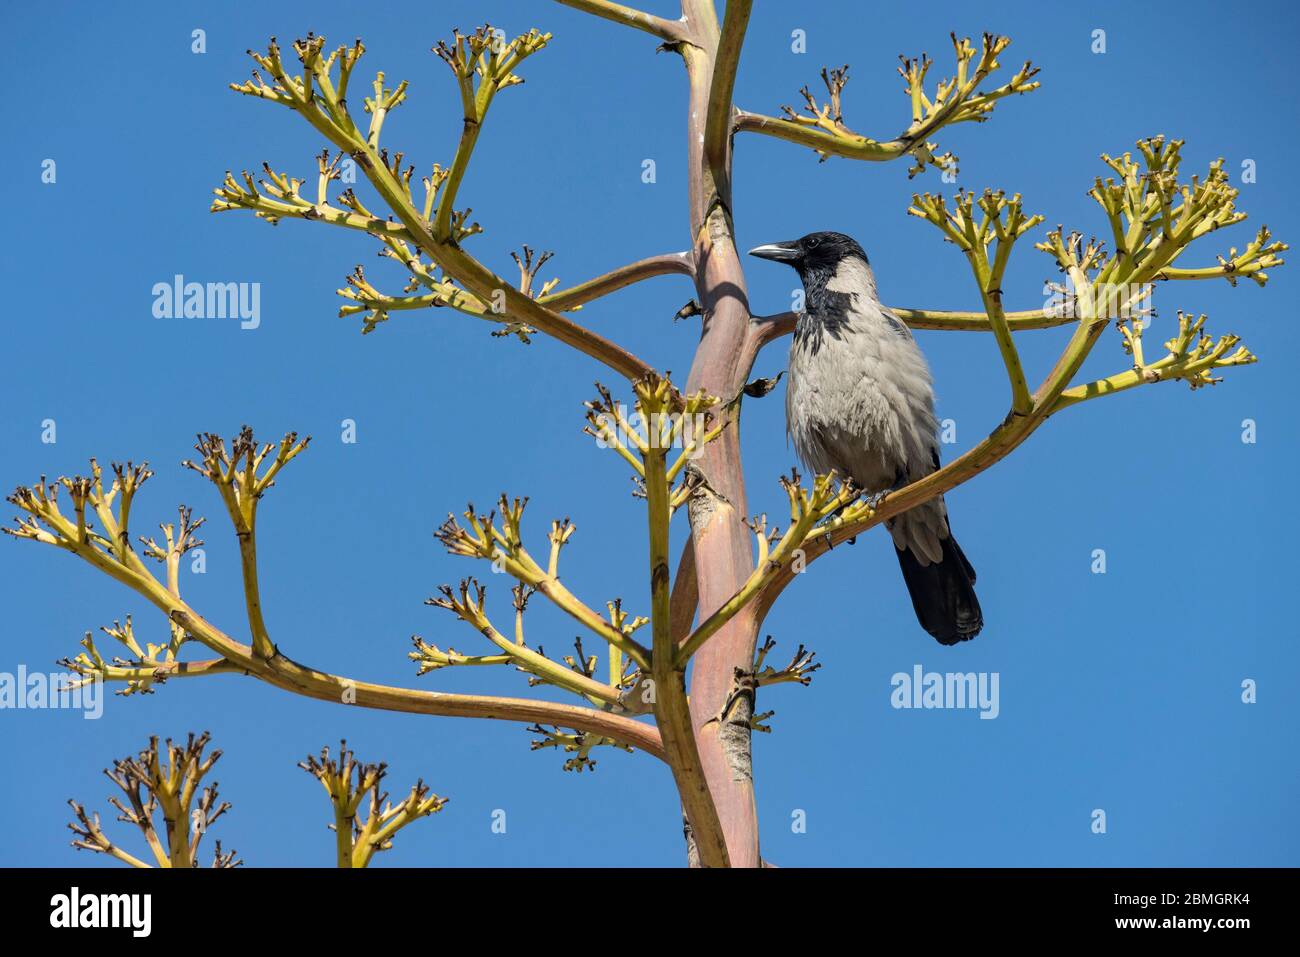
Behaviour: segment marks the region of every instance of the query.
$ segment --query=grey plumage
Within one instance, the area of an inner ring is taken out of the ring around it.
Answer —
[[[819,473],[834,471],[871,493],[886,492],[922,478],[940,467],[932,380],[926,361],[907,327],[878,300],[874,276],[865,252],[850,237],[837,233],[813,233],[798,241],[758,247],[752,254],[789,263],[799,272],[805,288],[805,310],[798,318],[790,352],[786,406],[788,431],[797,453],[807,468]],[[945,502],[939,496],[887,522],[919,621],[940,643],[951,644],[974,637],[982,626],[982,615],[973,588],[976,574],[951,535]]]

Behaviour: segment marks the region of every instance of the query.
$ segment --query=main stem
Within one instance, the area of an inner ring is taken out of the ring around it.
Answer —
[[[703,332],[686,384],[688,391],[704,390],[728,402],[741,392],[757,350],[731,213],[731,153],[729,136],[724,163],[710,163],[705,155],[704,137],[719,31],[711,0],[683,0],[683,9],[691,38],[680,46],[689,78],[688,156],[690,219],[698,298],[702,309]],[[760,867],[757,818],[752,778],[749,724],[753,701],[732,694],[736,669],[751,670],[756,642],[757,620],[748,609],[735,616],[694,658],[689,704],[699,754],[724,835],[731,866]],[[689,507],[699,591],[698,611],[703,618],[718,608],[745,582],[753,569],[752,545],[745,521],[747,509],[739,443],[739,407],[732,405],[727,413],[733,421],[717,440],[707,445],[695,465],[704,481]]]

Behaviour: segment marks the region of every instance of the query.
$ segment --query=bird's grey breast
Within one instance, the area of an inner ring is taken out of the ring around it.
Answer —
[[[798,321],[790,352],[786,423],[797,453],[808,469],[824,473],[833,469],[871,491],[884,490],[901,480],[924,475],[933,468],[936,426],[931,377],[924,358],[907,328],[878,301],[869,266],[856,258],[844,260]]]

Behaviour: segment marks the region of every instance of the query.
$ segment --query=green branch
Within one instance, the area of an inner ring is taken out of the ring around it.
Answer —
[[[580,326],[514,288],[461,249],[458,242],[479,230],[468,220],[469,210],[454,211],[452,207],[481,125],[497,91],[523,82],[513,71],[528,56],[545,46],[549,36],[532,31],[507,43],[498,42],[496,33],[486,25],[467,37],[457,33],[452,44],[440,44],[436,51],[448,62],[456,76],[467,123],[453,163],[446,171],[438,166],[425,182],[427,196],[418,207],[411,190],[412,169],[402,167],[402,155],[379,148],[379,120],[405,98],[405,86],[386,90],[381,73],[376,80],[376,97],[366,103],[372,114],[371,130],[364,136],[353,121],[332,80],[337,68],[341,90],[364,49],[360,44],[323,56],[324,37],[297,41],[293,48],[304,68],[301,77],[286,73],[278,46],[272,41],[266,54],[253,54],[256,63],[270,75],[269,81],[255,71],[252,80],[231,86],[236,91],[289,107],[309,122],[327,141],[355,161],[392,212],[402,232],[382,230],[379,236],[411,243],[448,275],[482,302],[504,303],[498,314],[512,333],[524,325],[541,331],[611,367],[631,380],[650,372],[650,366],[617,345]],[[255,208],[220,193],[217,208]],[[274,215],[280,207],[267,208]]]
[[[952,37],[956,60],[956,75],[939,83],[931,95],[924,86],[931,62],[926,54],[916,59],[903,58],[899,71],[911,103],[912,122],[899,136],[883,142],[855,133],[843,121],[842,94],[848,80],[848,66],[833,70],[823,68],[822,75],[830,100],[820,104],[806,86],[800,91],[805,101],[802,114],[784,105],[784,119],[741,111],[736,116],[736,130],[761,133],[813,148],[824,159],[832,155],[867,161],[886,161],[911,154],[916,164],[909,172],[912,176],[930,166],[956,170],[956,159],[950,152],[937,157],[934,150],[938,147],[927,139],[945,127],[964,122],[984,122],[998,101],[1010,95],[1028,93],[1040,85],[1032,79],[1039,72],[1027,61],[1007,84],[986,92],[977,92],[986,78],[1000,66],[996,57],[1010,44],[1009,38],[985,33],[978,53],[968,38]]]
[[[360,764],[344,742],[340,743],[338,759],[332,758],[328,748],[322,748],[319,756],[310,755],[298,765],[320,781],[330,799],[334,821],[331,827],[336,836],[336,864],[340,869],[366,868],[376,853],[391,849],[396,832],[416,821],[441,811],[449,800],[432,793],[422,780],[417,782],[403,800],[395,805],[388,801],[388,793],[381,793],[381,786],[386,774],[386,764]],[[359,812],[368,798],[368,807],[364,816]]]
[[[642,457],[647,509],[653,650],[651,674],[654,680],[654,712],[683,805],[703,867],[728,867],[728,852],[724,831],[706,778],[695,737],[685,684],[685,665],[676,658],[677,640],[671,614],[671,575],[669,565],[669,529],[673,492],[666,451],[671,446],[676,430],[665,421],[670,415],[684,411],[685,401],[665,378],[649,377],[635,383],[638,410],[649,425],[649,435],[643,444]]]
[[[1019,193],[1009,199],[1003,193],[986,190],[977,203],[971,193],[959,192],[952,210],[947,208],[942,197],[929,194],[915,195],[908,213],[928,220],[941,229],[947,238],[965,253],[979,288],[989,326],[997,343],[1006,371],[1011,390],[1011,411],[1018,416],[1028,414],[1031,404],[1027,382],[1002,304],[1002,282],[1012,249],[1019,237],[1044,220],[1041,215],[1027,216],[1023,213]],[[984,215],[978,219],[975,211],[976,204]],[[993,248],[992,260],[989,255],[990,244]]]
[[[728,0],[715,54],[704,128],[703,154],[716,182],[727,182],[728,158],[730,149],[735,81],[752,7],[752,0]]]
[[[86,509],[107,513],[112,502],[121,505],[119,486],[105,490],[91,479],[74,477],[17,489],[7,500],[23,513],[14,526],[2,530],[15,537],[52,545],[75,556],[130,589],[160,610],[181,633],[216,653],[227,664],[219,667],[211,663],[174,664],[169,668],[189,667],[194,675],[237,672],[310,698],[387,711],[515,721],[527,724],[544,723],[598,734],[664,758],[661,741],[655,728],[609,712],[542,701],[506,697],[425,692],[364,682],[304,666],[282,654],[264,632],[261,639],[272,649],[270,654],[238,641],[199,615],[178,593],[157,580],[130,549],[120,550],[115,542],[125,537],[128,527],[114,520],[112,537],[99,533],[85,517]],[[245,453],[223,460],[215,450],[221,439],[209,435],[206,443],[213,455],[205,456],[201,474],[216,469],[210,480],[219,485],[252,482],[254,488],[265,492],[277,466],[247,475]],[[72,494],[73,515],[65,514],[58,501],[60,488]],[[253,445],[250,435],[243,446]]]

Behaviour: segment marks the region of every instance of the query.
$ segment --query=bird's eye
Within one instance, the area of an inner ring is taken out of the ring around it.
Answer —
[[[820,241],[819,238],[814,238],[807,239],[807,246],[810,248],[814,248],[818,246]]]

